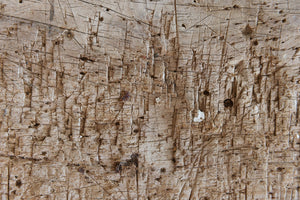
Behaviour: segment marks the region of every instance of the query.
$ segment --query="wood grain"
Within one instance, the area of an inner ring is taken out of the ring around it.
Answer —
[[[237,0],[119,0],[115,1],[101,0],[2,0],[0,6],[0,166],[1,199],[54,199],[181,200],[235,200],[261,200],[270,199],[295,200],[299,199],[300,168],[299,164],[300,136],[300,64],[299,60],[300,38],[300,2],[296,0]]]

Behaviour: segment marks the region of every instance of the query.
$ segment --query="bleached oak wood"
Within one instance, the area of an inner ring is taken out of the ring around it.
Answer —
[[[86,0],[2,0],[0,6],[0,85],[0,163],[1,199],[124,199],[198,200],[231,199],[256,200],[272,199],[299,200],[300,168],[299,163],[300,127],[299,116],[300,107],[299,96],[300,1],[296,0],[236,0],[118,0],[114,1]]]

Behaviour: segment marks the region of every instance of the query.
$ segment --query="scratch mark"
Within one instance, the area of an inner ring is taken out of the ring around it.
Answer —
[[[50,18],[49,16],[50,21],[52,21],[54,17],[54,0],[49,0],[50,8]]]

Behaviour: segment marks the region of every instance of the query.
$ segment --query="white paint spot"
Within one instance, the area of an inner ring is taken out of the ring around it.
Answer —
[[[194,117],[193,121],[196,122],[200,122],[204,120],[205,119],[205,115],[204,112],[203,112],[200,110],[198,110],[197,115],[197,117]]]
[[[155,99],[156,103],[159,103],[160,102],[160,98],[158,97]]]

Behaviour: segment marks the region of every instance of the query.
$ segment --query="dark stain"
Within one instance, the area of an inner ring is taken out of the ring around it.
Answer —
[[[255,40],[251,43],[255,46],[259,45],[258,44],[258,41],[256,40]]]
[[[22,185],[22,181],[20,179],[16,181],[16,185],[19,189]]]
[[[23,3],[23,0],[19,0],[19,3]]]
[[[130,99],[130,95],[128,91],[122,91],[120,95],[120,96],[119,100],[122,101],[128,101]]]
[[[127,161],[118,162],[120,161],[116,162],[115,161],[114,168],[117,173],[120,173],[122,170],[123,166],[129,166],[136,165],[134,166],[138,167],[138,158],[139,154],[137,153],[133,153],[130,158],[130,159],[125,160]]]
[[[137,168],[138,166],[138,156],[140,156],[136,153],[133,153],[131,156],[131,160],[130,160]]]
[[[140,131],[138,129],[133,129],[135,130],[132,132],[137,133]]]
[[[252,35],[253,31],[253,30],[248,23],[245,28],[242,30],[242,34],[246,36],[248,36]]]
[[[87,57],[87,56],[80,55],[80,58],[79,59],[85,62],[94,62],[96,61],[92,59]]]
[[[233,101],[231,99],[228,99],[224,100],[224,105],[226,108],[234,106],[233,105]]]
[[[206,96],[209,96],[210,95],[209,91],[206,90],[202,93]]]
[[[160,176],[159,178],[154,179],[157,181],[160,182],[161,178]]]
[[[119,173],[122,171],[122,164],[119,162],[115,162],[114,167],[116,172]]]
[[[59,45],[60,43],[60,41],[56,40],[54,43],[54,45]]]
[[[81,167],[78,169],[78,173],[79,172],[83,174],[85,170],[83,170],[85,169]]]
[[[277,170],[279,172],[283,171],[285,168],[279,167],[275,170]]]
[[[161,168],[160,171],[161,173],[165,173],[166,171],[166,169],[165,168]]]

